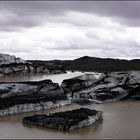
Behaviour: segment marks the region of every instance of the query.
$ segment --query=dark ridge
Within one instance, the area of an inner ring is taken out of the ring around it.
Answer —
[[[76,71],[74,70],[83,71],[93,71],[102,72],[106,71],[110,72],[115,71],[125,71],[136,70],[140,70],[140,59],[129,60],[121,59],[105,58],[101,58],[85,56],[74,60],[53,60],[49,61],[37,60],[28,60],[28,62],[30,62],[34,64],[42,64],[50,66],[55,66],[55,65],[59,66],[59,65],[63,67],[67,70],[69,70]]]

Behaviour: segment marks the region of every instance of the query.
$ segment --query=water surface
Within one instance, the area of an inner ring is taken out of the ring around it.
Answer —
[[[140,116],[140,102],[124,101],[126,102],[108,103],[100,104],[96,104],[81,106],[76,104],[64,106],[64,107],[49,110],[31,113],[24,113],[0,118],[0,139],[104,139],[102,138],[109,139],[135,139],[135,138],[139,139],[140,137],[140,120],[139,122]],[[104,112],[102,121],[99,121],[92,125],[88,127],[82,128],[68,132],[64,132],[45,128],[24,126],[22,122],[23,117],[28,115],[44,113],[55,112],[69,110],[77,108],[81,108],[79,107],[86,107],[92,109],[102,110]],[[68,72],[67,74],[45,75],[47,74],[25,75],[14,75],[3,77],[0,78],[0,81],[32,81],[37,80],[51,79],[52,81],[60,84],[63,80],[84,74],[80,72],[73,72],[75,73]]]
[[[0,77],[0,82],[12,82],[27,81],[38,81],[46,79],[51,79],[53,82],[61,84],[61,82],[65,79],[67,79],[82,75],[86,74],[84,73],[89,73],[94,74],[96,78],[98,78],[100,74],[92,72],[87,72],[83,73],[79,71],[75,72],[72,72],[68,71],[67,73],[59,74],[48,74],[50,75],[42,73],[34,74],[12,74],[8,76]]]
[[[27,139],[76,139],[104,139],[102,138],[111,139],[129,139],[140,138],[140,120],[139,122],[140,114],[140,102],[134,102],[130,101],[132,102],[124,102],[110,103],[91,105],[89,105],[83,106],[92,109],[102,110],[104,112],[103,117],[103,121],[99,121],[96,123],[88,127],[81,128],[76,130],[72,130],[71,132],[64,132],[45,128],[24,126],[21,121],[24,116],[26,116],[31,115],[36,113],[25,113],[22,114],[5,117],[1,117],[0,120],[0,138],[3,139],[13,138],[14,139],[18,139],[22,138]],[[63,111],[81,107],[80,105],[72,104],[74,105],[70,105],[59,108],[44,111],[36,112],[37,113],[36,114],[54,112]]]

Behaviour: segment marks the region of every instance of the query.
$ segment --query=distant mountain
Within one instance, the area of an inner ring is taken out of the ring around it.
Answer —
[[[85,56],[74,60],[73,60],[70,66],[71,69],[74,70],[88,71],[119,71],[136,70],[140,70],[140,60],[129,60],[131,61],[127,60],[116,59],[108,58],[98,58]]]
[[[108,71],[123,71],[136,70],[140,70],[140,59],[129,60],[121,59],[105,58],[101,58],[85,56],[74,60],[57,60],[47,61],[43,61],[39,60],[38,62],[37,60],[27,61],[30,62],[34,63],[43,64],[41,63],[48,65],[60,65],[64,66],[67,70],[71,70],[88,71],[95,71],[99,72]]]

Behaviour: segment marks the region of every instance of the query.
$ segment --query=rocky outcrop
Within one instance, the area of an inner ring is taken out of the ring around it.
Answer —
[[[4,65],[14,63],[19,64],[21,63],[24,64],[28,62],[20,58],[17,58],[13,55],[5,54],[1,54],[0,52],[0,65],[6,64]]]
[[[55,63],[55,60],[51,62],[49,61],[34,60],[29,60],[26,62],[32,63],[36,69],[36,72],[43,72],[46,68],[50,71],[49,72],[54,74],[65,73],[66,71],[66,69],[64,65],[56,61]]]
[[[84,88],[92,86],[96,81],[97,83],[97,80],[93,74],[87,74],[80,76],[69,79],[62,80],[64,81],[62,82],[61,86],[66,94],[68,98],[72,98],[75,97],[75,92],[81,90],[86,89]]]
[[[31,65],[30,63],[26,63],[28,62],[20,58],[16,58],[15,56],[6,54],[0,54],[0,75],[3,75],[1,76],[8,74],[15,73],[19,73],[23,72],[24,73],[28,73],[30,71]]]
[[[95,78],[93,74],[84,74],[84,75],[69,79],[66,79],[62,82],[61,87],[56,83],[54,83],[50,80],[26,82],[1,82],[0,85],[0,116],[8,115],[16,113],[36,111],[61,106],[75,102],[79,104],[98,103],[102,103],[106,101],[130,100],[140,100],[140,71],[130,71],[128,72],[120,72],[104,73],[97,79]]]
[[[78,128],[85,127],[83,126],[88,126],[96,122],[96,120],[104,118],[103,117],[103,112],[101,111],[92,110],[85,108],[80,108],[82,109],[71,110],[73,111],[60,112],[48,115],[43,114],[41,115],[36,115],[25,117],[23,118],[22,123],[25,124],[34,125],[44,127],[55,129],[62,130],[66,131],[71,130]]]
[[[0,83],[0,116],[10,115],[11,114],[24,112],[28,112],[42,110],[47,108],[58,107],[62,105],[69,104],[71,102],[66,100],[66,96],[60,86],[56,83],[54,83],[50,80],[43,80],[45,81],[27,82],[14,82]]]
[[[9,74],[21,73],[25,74],[26,73],[43,73],[52,74],[61,73],[65,73],[65,69],[61,67],[57,66],[52,66],[52,67],[44,65],[45,64],[38,65],[24,60],[20,58],[16,58],[15,56],[6,54],[0,54],[0,74],[1,76]]]
[[[66,73],[65,68],[63,66],[59,65],[50,65],[40,64],[36,64],[32,63],[32,64],[34,67],[34,72],[37,73],[44,73],[53,74],[57,74]]]
[[[129,99],[134,99],[139,100],[140,98],[140,72],[138,71],[130,71],[128,72],[120,72],[104,73],[101,75],[99,79],[95,79],[95,77],[90,75],[85,75],[78,77],[77,77],[70,79],[64,80],[61,85],[68,98],[77,99],[91,99],[95,100],[104,101],[110,100],[113,101]]]

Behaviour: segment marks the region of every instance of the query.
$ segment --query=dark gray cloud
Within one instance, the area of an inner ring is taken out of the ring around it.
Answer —
[[[64,11],[73,10],[87,12],[94,12],[103,14],[107,15],[106,14],[115,16],[119,16],[133,18],[140,18],[139,11],[140,13],[140,2],[138,1],[51,1],[19,1],[21,2],[15,1],[7,1],[3,2],[0,2],[0,7],[8,10],[8,9],[13,11],[16,12],[28,14],[38,13],[43,12],[45,11],[54,13],[60,11]]]
[[[50,14],[55,17],[56,19],[57,15],[62,15],[69,11],[76,11],[85,13],[89,13],[97,15],[105,16],[110,17],[123,23],[128,25],[135,26],[139,26],[140,24],[140,2],[138,1],[51,1],[53,2],[47,1],[4,1],[6,2],[1,1],[0,4],[0,13],[7,19],[4,23],[4,19],[0,21],[0,26],[3,30],[7,28],[8,29],[12,29],[13,27],[18,28],[19,26],[28,28],[29,27],[41,25],[43,18],[47,18]],[[74,24],[76,24],[74,20]]]

